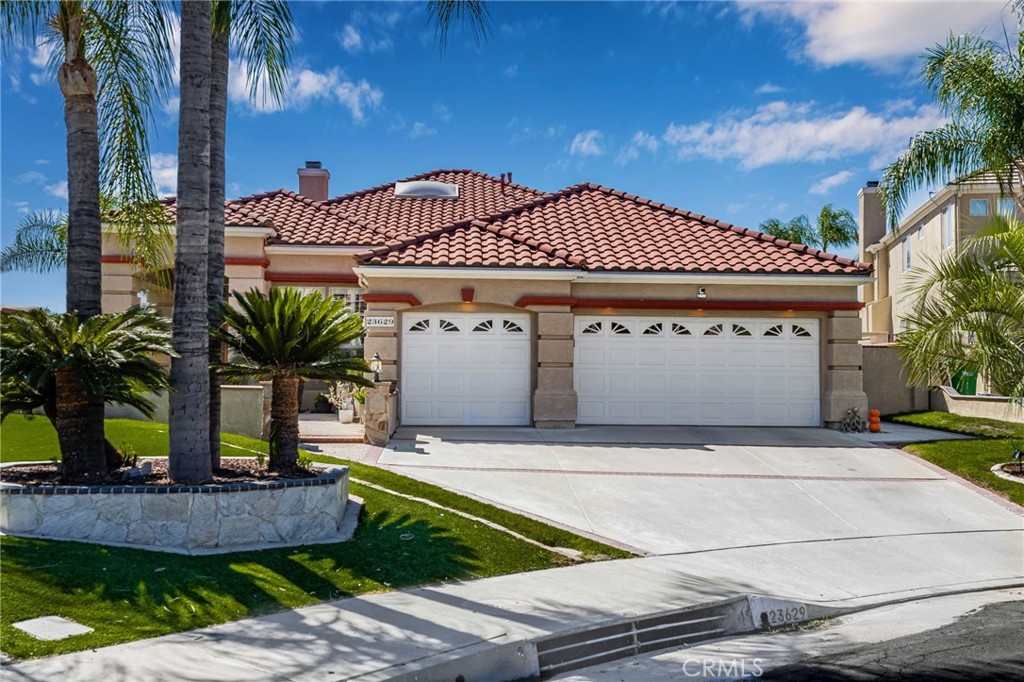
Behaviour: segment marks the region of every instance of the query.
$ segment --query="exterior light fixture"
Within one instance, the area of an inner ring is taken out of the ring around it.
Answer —
[[[379,353],[375,353],[369,363],[370,369],[374,374],[374,382],[380,382],[380,374],[383,367],[383,363]]]
[[[707,296],[707,291],[705,287],[700,287],[698,290],[697,294],[697,298],[700,299],[705,299]]]

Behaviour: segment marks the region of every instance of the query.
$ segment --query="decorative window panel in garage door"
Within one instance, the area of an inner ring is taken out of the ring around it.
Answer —
[[[531,344],[529,316],[514,314],[435,313],[404,315],[402,325],[401,390],[402,422],[411,425],[526,425],[530,424]]]
[[[606,317],[578,316],[575,320],[575,386],[579,399],[578,424],[788,425],[819,426],[819,321],[808,319],[750,318]]]

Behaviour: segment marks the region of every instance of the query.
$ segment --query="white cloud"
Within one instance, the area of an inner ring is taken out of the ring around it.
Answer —
[[[448,122],[452,119],[452,115],[449,109],[444,104],[436,103],[433,110],[436,117],[443,122]]]
[[[782,92],[784,89],[780,86],[777,85],[770,82],[766,82],[755,89],[755,94],[776,94]]]
[[[47,177],[43,173],[36,171],[28,171],[21,174],[16,177],[16,182],[23,184],[29,183],[32,184],[42,184],[47,181]]]
[[[381,103],[383,92],[364,79],[356,81],[348,79],[343,71],[337,67],[321,72],[306,68],[293,69],[289,74],[283,102],[278,103],[271,98],[265,79],[258,83],[255,101],[250,102],[245,61],[232,59],[229,71],[228,92],[229,100],[237,104],[248,106],[257,113],[266,113],[289,109],[303,109],[311,103],[323,100],[335,102],[344,106],[355,121],[361,122],[365,120],[367,110],[375,108]]]
[[[809,188],[809,193],[819,195],[825,195],[833,188],[843,185],[853,177],[854,173],[849,170],[843,170],[821,179],[814,184]]]
[[[564,136],[567,131],[567,127],[563,124],[554,124],[539,128],[533,126],[529,120],[522,120],[518,118],[511,118],[506,125],[506,128],[513,132],[509,142],[514,144],[530,140],[539,139],[553,139]]]
[[[29,213],[29,202],[25,201],[15,201],[17,202],[12,202],[12,204],[20,214],[25,214]]]
[[[730,112],[712,121],[707,120],[693,124],[670,124],[662,137],[663,142],[675,149],[680,159],[702,157],[721,161],[734,160],[747,170],[774,164],[836,159],[862,154],[872,154],[871,167],[876,168],[886,164],[906,147],[909,139],[918,132],[941,126],[946,120],[935,106],[926,105],[901,115],[874,113],[861,106],[839,111],[825,111],[813,102],[794,103],[778,101],[759,106],[754,113],[745,116],[740,112]]]
[[[629,144],[621,149],[616,159],[616,163],[620,165],[624,165],[638,158],[641,151],[646,151],[652,154],[656,153],[660,144],[656,137],[644,131],[638,131],[633,136]]]
[[[44,186],[44,191],[53,196],[64,199],[68,199],[68,184],[66,180],[62,180],[52,184],[48,184]]]
[[[51,162],[50,161],[49,159],[41,158],[34,161],[35,165],[47,165]]]
[[[518,64],[514,64],[504,69],[504,73],[507,77],[511,78],[515,78],[518,74]]]
[[[154,153],[150,155],[150,162],[152,175],[157,193],[162,197],[176,194],[178,163],[177,158],[175,154],[162,153]]]
[[[759,15],[782,22],[794,21],[802,27],[804,38],[801,48],[804,56],[819,64],[830,66],[853,62],[862,62],[889,69],[899,66],[895,62],[918,56],[934,44],[945,42],[949,34],[980,33],[995,39],[1002,39],[1004,21],[1013,35],[1016,22],[1006,0],[987,1],[972,0],[959,2],[785,2],[745,2],[741,8],[748,20]]]
[[[599,156],[604,155],[605,151],[602,145],[603,136],[601,132],[595,129],[592,129],[576,134],[570,145],[569,154],[575,156]]]
[[[344,49],[352,55],[363,50],[363,40],[358,30],[350,24],[346,24],[342,32],[338,37],[339,42]]]
[[[436,129],[422,122],[416,121],[412,126],[409,133],[409,137],[414,139],[417,138],[436,134]]]

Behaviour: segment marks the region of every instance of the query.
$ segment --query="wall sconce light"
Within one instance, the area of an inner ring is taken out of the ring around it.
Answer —
[[[705,299],[707,296],[707,291],[705,287],[700,287],[698,290],[697,294],[697,298],[700,299]]]
[[[374,382],[380,382],[380,374],[383,367],[383,363],[379,353],[375,353],[369,363],[370,368],[374,375]]]

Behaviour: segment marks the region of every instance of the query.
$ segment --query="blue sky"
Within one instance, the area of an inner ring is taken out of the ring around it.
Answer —
[[[1003,41],[1003,27],[1015,33],[1015,21],[1003,2],[777,3],[747,2],[490,2],[490,34],[478,46],[469,34],[455,32],[441,55],[421,3],[296,2],[292,5],[298,31],[288,100],[277,108],[247,102],[241,65],[234,62],[227,140],[227,178],[231,197],[297,185],[295,170],[307,160],[320,160],[330,171],[332,196],[437,168],[471,168],[495,175],[511,170],[515,181],[548,191],[583,181],[600,183],[749,228],[768,218],[813,214],[827,201],[856,212],[856,191],[897,156],[913,133],[938,126],[945,120],[917,79],[922,51],[954,32],[979,32]],[[2,78],[2,158],[0,162],[0,218],[5,246],[25,211],[62,207],[66,202],[63,102],[39,50],[27,48],[8,57]],[[4,274],[0,302],[11,305],[40,305],[63,310],[63,272],[47,274]],[[171,102],[153,128],[154,175],[161,193],[174,193],[177,112]]]

